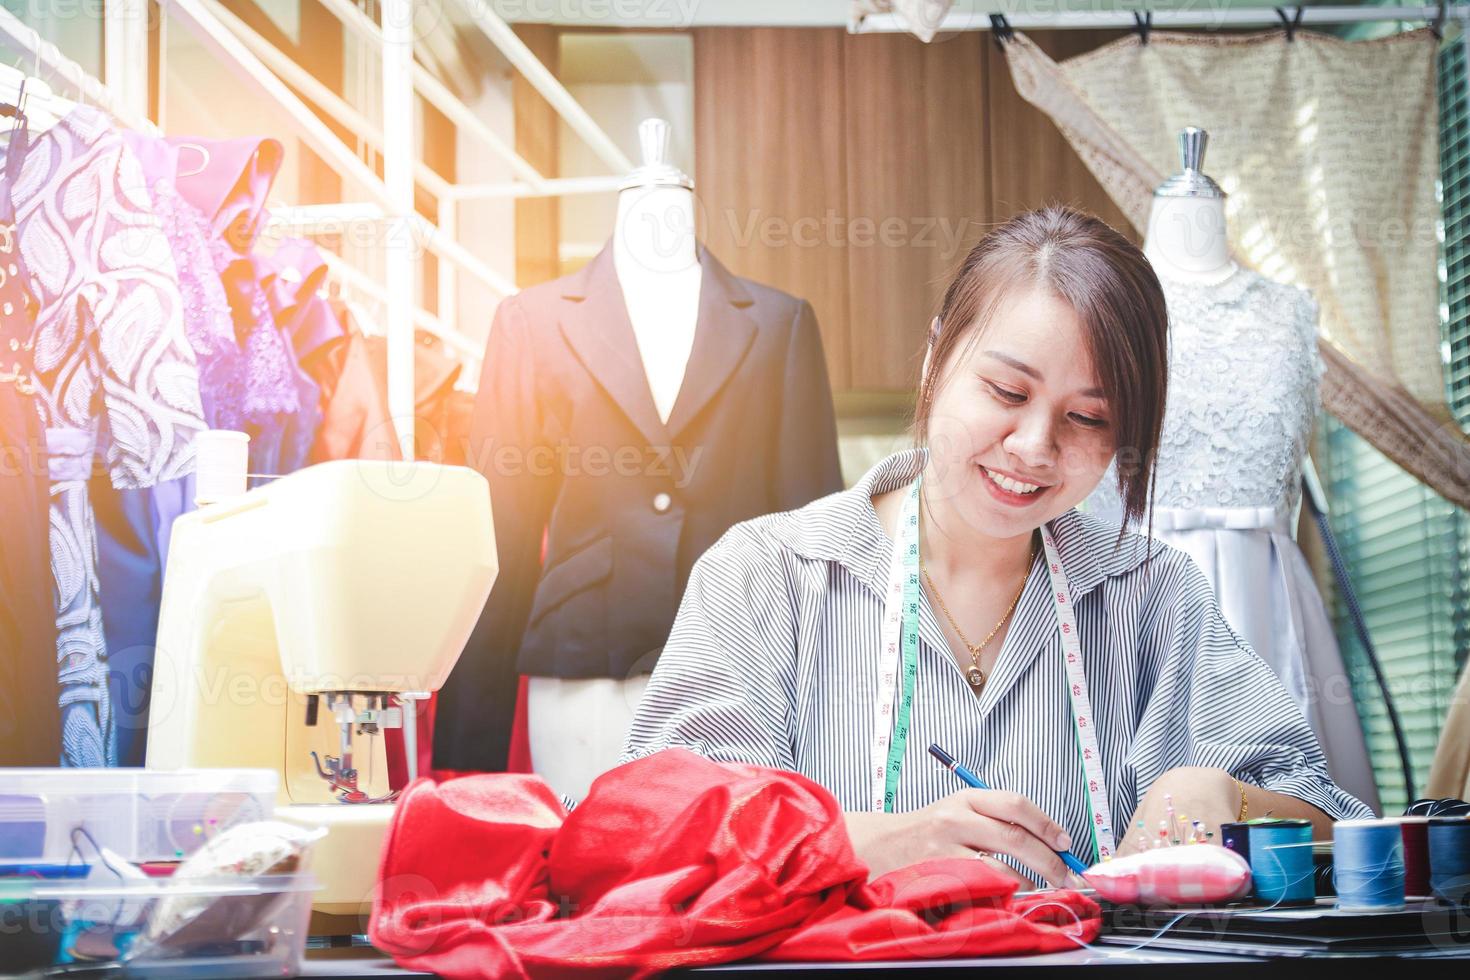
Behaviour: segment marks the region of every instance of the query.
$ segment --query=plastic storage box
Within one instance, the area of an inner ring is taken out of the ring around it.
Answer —
[[[300,973],[315,883],[308,873],[273,877],[175,880],[153,879],[134,882],[91,880],[82,882],[11,879],[0,881],[0,973],[39,971],[55,966],[96,966],[111,976],[146,978],[192,977],[229,978],[290,977]]]
[[[208,769],[157,771],[144,769],[0,769],[0,866],[67,863],[77,850],[78,829],[132,863],[181,860],[217,833],[235,824],[272,819],[279,781],[275,771],[259,769]],[[82,843],[81,854],[91,855],[91,848]]]

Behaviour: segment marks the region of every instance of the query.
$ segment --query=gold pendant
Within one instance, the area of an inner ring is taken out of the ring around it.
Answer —
[[[966,675],[969,683],[978,690],[985,684],[986,680],[984,672],[976,665],[972,665],[967,671]]]

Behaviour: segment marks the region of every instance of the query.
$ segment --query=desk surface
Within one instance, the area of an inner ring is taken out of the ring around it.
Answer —
[[[1038,980],[1048,975],[1073,974],[1077,967],[1089,967],[1089,978],[1102,979],[1103,975],[1174,977],[1181,966],[1189,966],[1191,980],[1204,976],[1235,979],[1242,966],[1250,965],[1254,974],[1262,969],[1299,980],[1320,976],[1337,980],[1344,968],[1343,959],[1353,959],[1355,966],[1398,965],[1398,961],[1431,957],[1470,960],[1470,936],[1463,950],[1455,954],[1439,951],[1405,953],[1390,957],[1330,955],[1261,957],[1164,950],[1134,950],[1104,945],[1062,953],[1035,956],[872,963],[777,963],[747,962],[676,972],[669,976],[725,978],[742,975],[765,980],[781,976],[819,972],[829,974],[847,973],[872,975],[873,971],[903,971],[912,975],[943,974],[952,976],[975,969],[994,971],[991,978],[1012,975]],[[302,977],[373,980],[430,976],[421,972],[401,970],[372,949],[310,950]]]

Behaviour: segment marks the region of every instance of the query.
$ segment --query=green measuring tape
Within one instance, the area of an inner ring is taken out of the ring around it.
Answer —
[[[903,565],[903,578],[900,629],[901,664],[899,674],[899,696],[885,773],[883,804],[885,812],[893,812],[902,765],[910,728],[916,683],[919,627],[919,507],[920,479],[916,480],[905,500],[901,511],[897,537]]]

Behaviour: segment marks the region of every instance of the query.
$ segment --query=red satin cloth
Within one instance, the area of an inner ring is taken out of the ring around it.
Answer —
[[[384,849],[370,927],[371,941],[403,966],[453,977],[643,977],[676,967],[716,964],[752,957],[785,960],[884,960],[1015,954],[1071,949],[1095,938],[1101,926],[1097,904],[1073,891],[1055,891],[1013,900],[1016,882],[980,861],[958,859],[930,861],[867,883],[867,868],[852,851],[838,803],[825,789],[796,773],[710,762],[683,750],[668,750],[617,769],[597,779],[586,800],[569,815],[539,776],[504,774],[471,776],[439,784],[420,779],[399,801]]]

